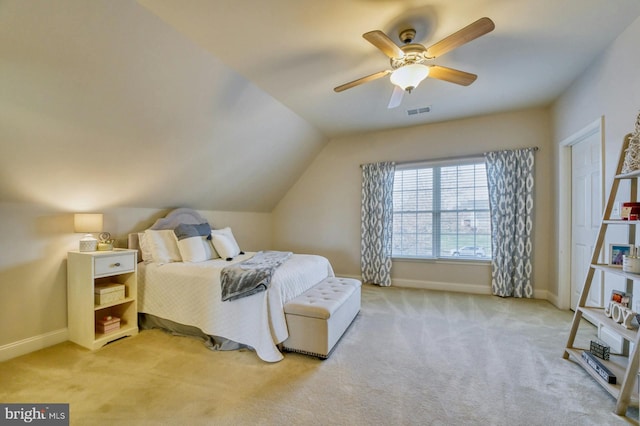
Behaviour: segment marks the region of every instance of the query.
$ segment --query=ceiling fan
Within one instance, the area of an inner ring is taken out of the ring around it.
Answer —
[[[410,92],[416,88],[421,81],[429,77],[465,86],[469,85],[476,80],[477,75],[454,69],[427,63],[430,61],[456,48],[492,31],[496,27],[491,19],[484,17],[476,21],[427,48],[420,44],[413,42],[416,32],[413,28],[402,30],[399,35],[404,45],[400,47],[389,38],[384,32],[377,30],[364,33],[363,37],[390,58],[391,70],[384,70],[341,85],[334,88],[334,92],[341,92],[364,83],[372,81],[391,74],[390,80],[394,85],[394,90],[387,108],[394,108],[400,105],[405,91]]]

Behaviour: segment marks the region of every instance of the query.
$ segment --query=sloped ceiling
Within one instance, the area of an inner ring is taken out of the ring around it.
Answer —
[[[639,0],[325,0],[319,1],[297,0],[118,0],[1,0],[0,5],[0,202],[38,202],[72,211],[95,210],[115,206],[163,208],[182,206],[215,210],[270,212],[331,136],[408,126],[551,103],[640,13]],[[388,67],[388,59],[360,36],[367,31],[380,28],[390,34],[402,23],[414,21],[422,32],[416,41],[429,45],[482,16],[492,17],[497,30],[444,56],[439,64],[479,74],[478,81],[468,88],[429,79],[403,101],[402,107],[392,111],[386,108],[391,89],[389,81],[379,80],[336,95],[332,87]],[[406,108],[430,105],[433,113],[408,118]]]
[[[330,136],[416,125],[523,108],[546,106],[558,97],[613,40],[640,15],[640,0],[270,0],[266,1],[244,0],[137,0],[142,4]],[[496,26],[494,31],[436,59],[433,63],[478,74],[478,79],[471,86],[465,87],[429,78],[404,99],[400,107],[391,110],[387,109],[393,86],[387,77],[338,93],[331,90],[336,86],[382,70],[390,69],[389,59],[361,36],[364,32],[381,29],[399,45],[398,31],[410,25],[417,29],[416,41],[427,47],[484,16],[491,18]],[[409,116],[406,109],[431,106],[431,113]]]
[[[0,201],[39,202],[74,211],[93,210],[114,206],[166,208],[180,206],[217,210],[266,212],[271,210],[326,142],[326,137],[314,126],[133,1],[90,0],[47,1],[0,1]]]

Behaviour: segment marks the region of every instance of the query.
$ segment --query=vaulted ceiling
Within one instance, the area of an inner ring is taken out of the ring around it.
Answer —
[[[632,22],[640,15],[640,1],[636,0],[271,0],[200,0],[184,2],[169,0],[138,0],[147,8],[330,136],[341,134],[407,126],[516,109],[549,105],[598,56],[606,53],[606,47]],[[436,59],[433,63],[477,74],[478,78],[469,88],[433,79],[424,80],[396,109],[387,109],[393,86],[386,77],[340,93],[333,93],[333,87],[390,67],[389,59],[361,36],[364,32],[381,29],[400,46],[399,31],[409,26],[416,29],[416,42],[429,46],[484,16],[494,20],[495,30]],[[408,116],[407,109],[431,106],[431,113]]]
[[[271,211],[330,138],[345,134],[408,126],[527,107],[550,104],[640,13],[638,0],[349,0],[271,0],[262,2],[247,0],[90,0],[4,0],[0,2],[0,202],[33,202],[50,204],[69,211],[95,210],[110,206],[159,207],[187,206],[215,210]],[[417,41],[428,46],[481,17],[488,16],[496,23],[496,30],[439,58],[437,64],[478,74],[478,80],[468,88],[428,78],[395,109],[386,109],[393,86],[383,78],[338,94],[331,89],[340,84],[390,67],[388,58],[361,37],[364,32],[378,28],[393,37],[398,28],[408,22],[417,27]],[[407,108],[431,106],[431,113],[407,116]]]

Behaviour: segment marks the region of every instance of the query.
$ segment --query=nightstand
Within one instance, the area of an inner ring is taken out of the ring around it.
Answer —
[[[98,349],[108,343],[126,336],[132,336],[138,334],[137,317],[137,250],[115,249],[111,251],[81,252],[77,251],[69,252],[67,268],[68,272],[68,321],[69,339],[73,342],[92,350]],[[95,288],[105,286],[110,284],[119,284],[124,286],[124,293],[121,298],[98,304],[98,300],[95,295]],[[104,333],[97,331],[97,325],[100,320],[108,316],[120,319],[120,327]]]

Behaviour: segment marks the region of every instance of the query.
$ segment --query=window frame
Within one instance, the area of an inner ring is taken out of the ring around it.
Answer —
[[[392,247],[392,259],[408,261],[455,261],[489,263],[492,259],[492,254],[490,244],[491,233],[490,208],[488,202],[488,187],[487,190],[487,208],[470,210],[475,213],[476,212],[486,213],[488,216],[488,224],[489,228],[488,235],[489,239],[488,256],[453,256],[437,255],[427,256],[417,255],[395,254]],[[432,214],[431,232],[432,238],[432,253],[440,253],[442,244],[441,221],[443,212],[451,212],[451,210],[442,210],[441,205],[442,198],[440,194],[442,190],[440,178],[442,174],[434,172],[431,190],[433,191],[432,209],[430,211]],[[396,163],[396,172],[406,170],[429,169],[457,166],[461,166],[481,164],[485,165],[486,170],[485,160],[483,155],[472,156],[401,163]],[[396,214],[396,209],[394,205],[394,219]],[[456,212],[460,212],[459,208]]]

